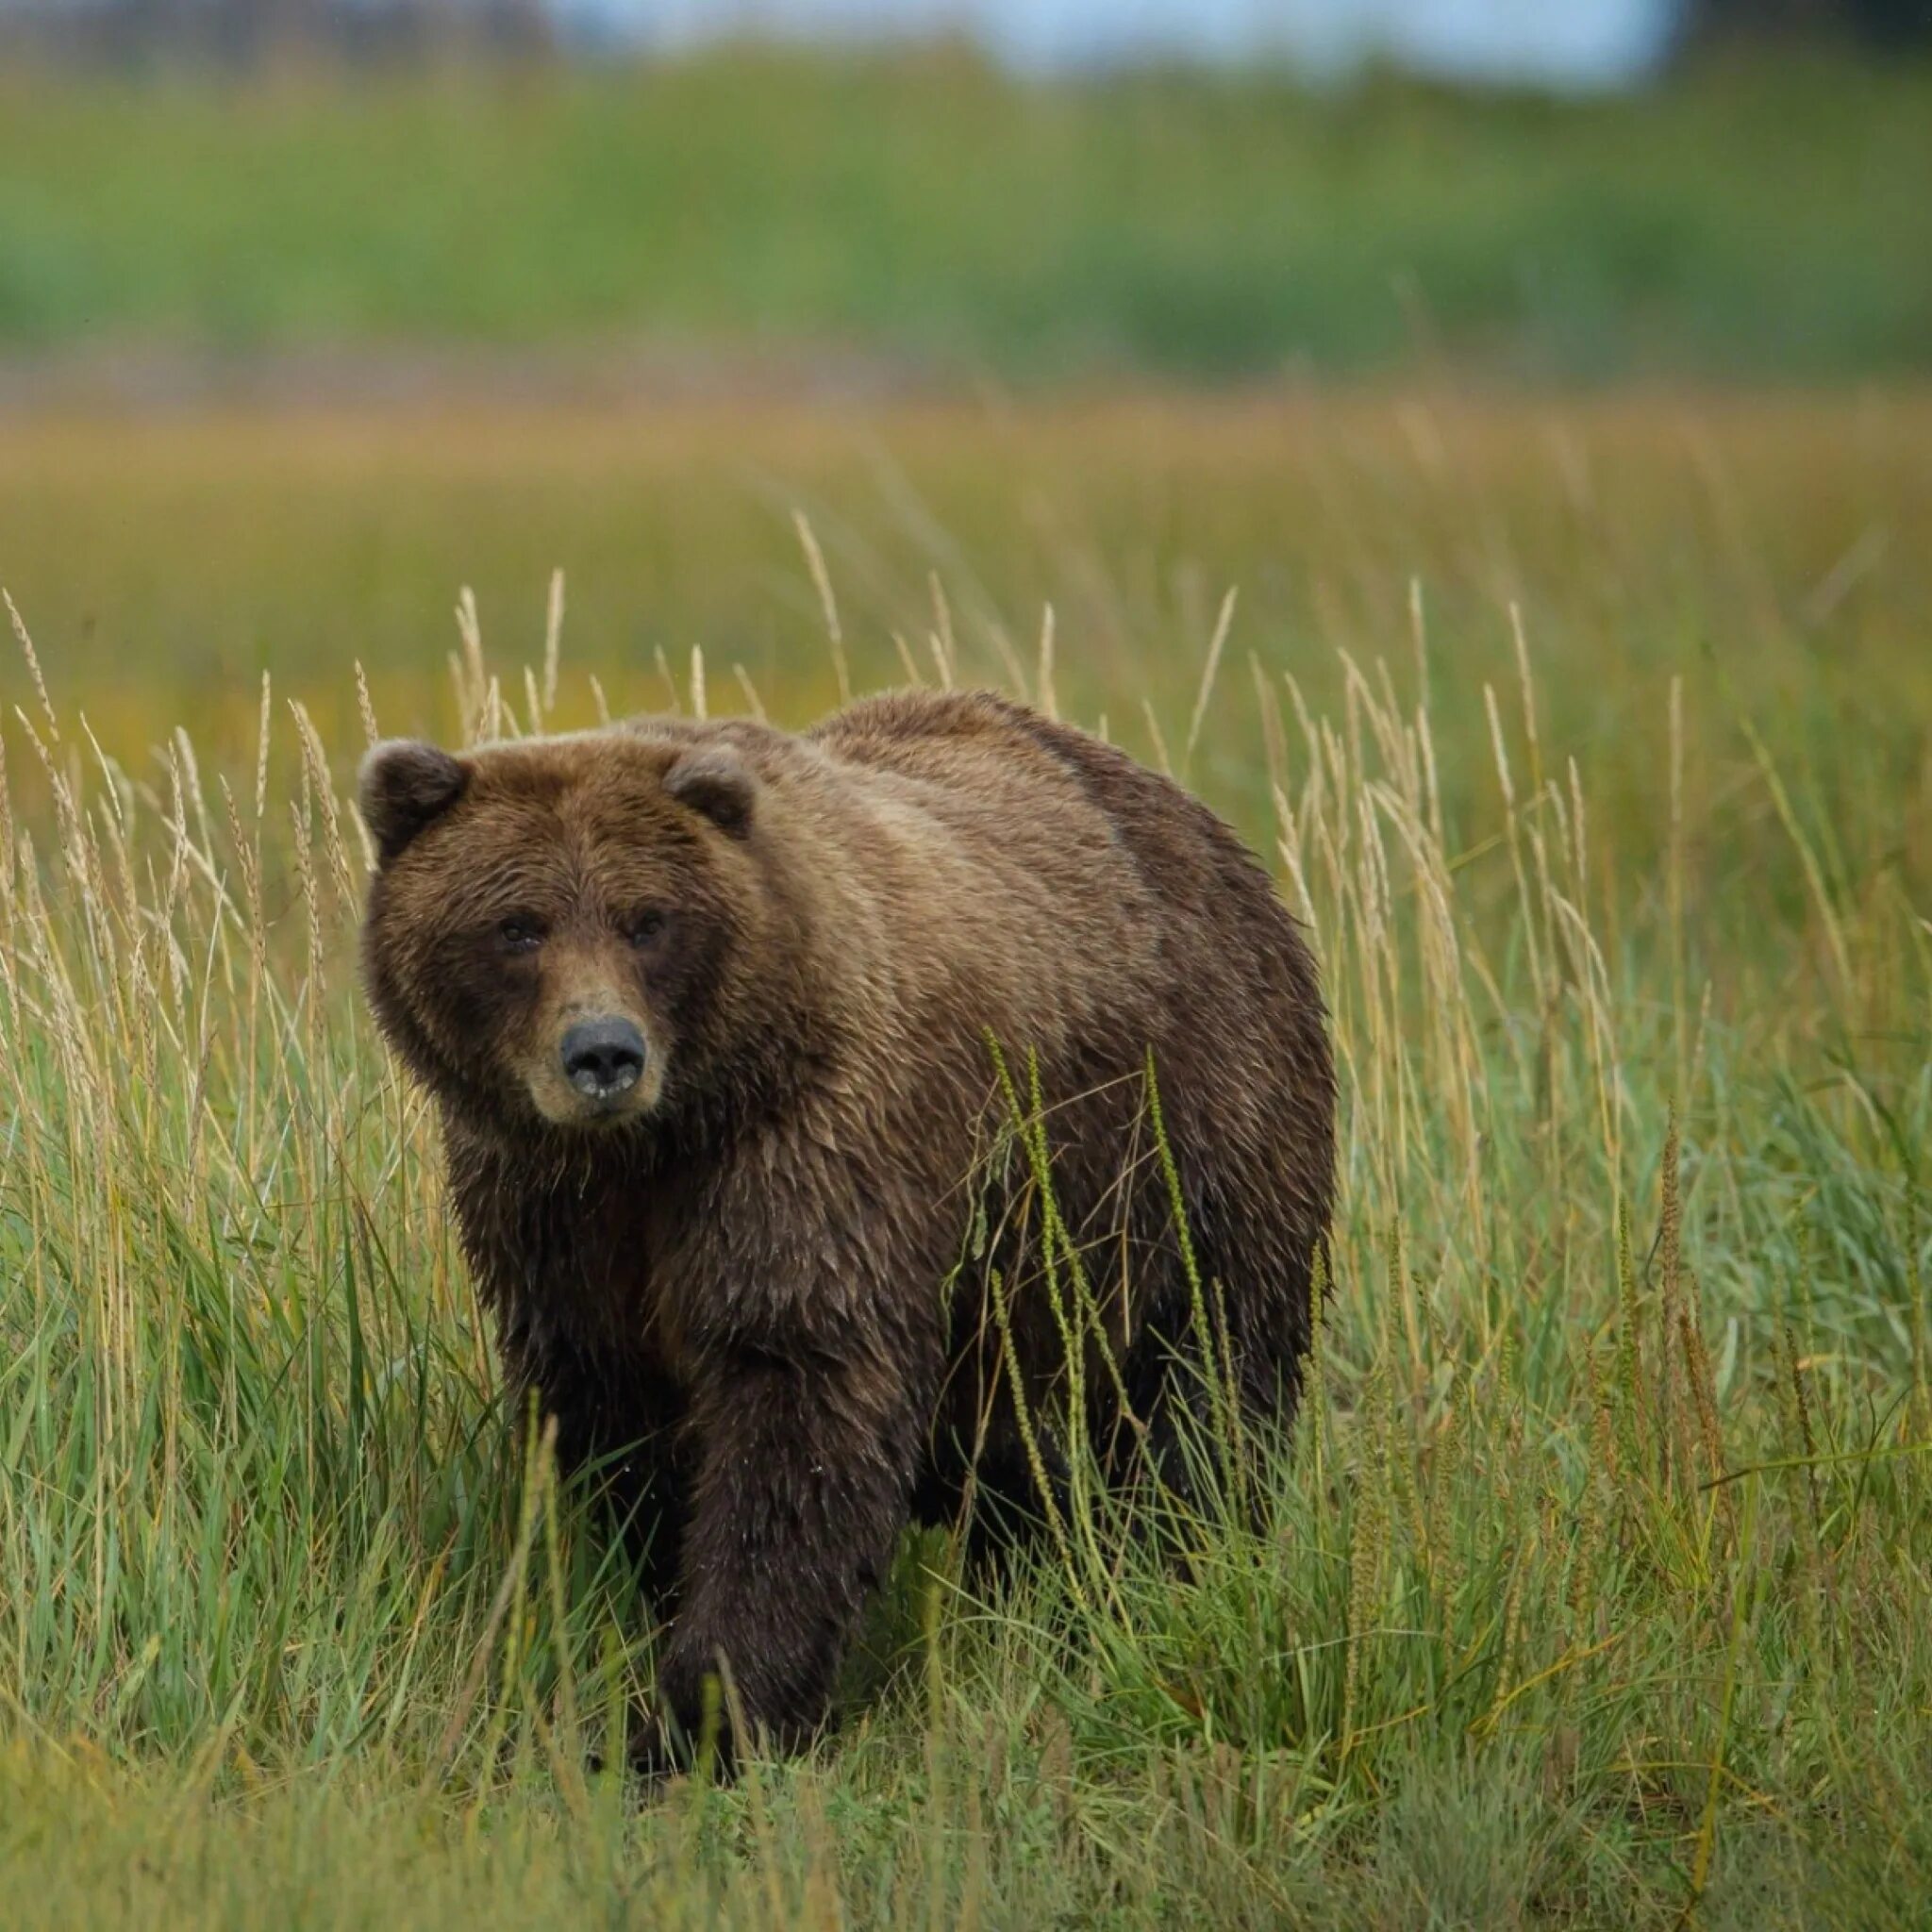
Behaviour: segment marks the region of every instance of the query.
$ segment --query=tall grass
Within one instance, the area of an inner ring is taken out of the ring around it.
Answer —
[[[45,681],[21,622],[28,699],[8,728],[0,824],[0,1833],[13,1923],[445,1924],[577,1913],[647,1924],[1139,1923],[1446,1924],[1914,1923],[1931,1868],[1932,1623],[1924,1141],[1932,1121],[1932,941],[1893,827],[1825,818],[1761,741],[1754,768],[1796,897],[1765,942],[1783,1010],[1773,1027],[1705,941],[1685,807],[1701,747],[1674,682],[1637,753],[1663,792],[1657,849],[1611,846],[1568,748],[1549,736],[1535,639],[1521,622],[1454,739],[1439,727],[1427,611],[1404,634],[1362,641],[1330,706],[1223,629],[1185,706],[1150,713],[1155,743],[1193,750],[1211,712],[1220,765],[1245,763],[1267,815],[1251,821],[1323,957],[1342,1088],[1341,1220],[1301,1428],[1260,1470],[1261,1511],[1208,1507],[1175,1572],[1088,1491],[1068,1531],[993,1586],[960,1576],[944,1538],[911,1538],[845,1685],[841,1731],[800,1764],[753,1764],[731,1790],[683,1782],[648,1806],[588,1764],[650,1671],[649,1617],[521,1416],[504,1413],[441,1196],[431,1124],[379,1054],[353,991],[352,940],[367,850],[341,786],[360,745],[330,742],[264,678],[255,758],[206,770],[180,731],[145,778],[122,768]],[[466,598],[445,715],[451,736],[501,736],[591,719],[605,700],[558,666],[561,598],[532,666],[493,663]],[[999,677],[1050,702],[1072,655],[1049,625],[1029,653],[957,635],[943,596],[904,675]],[[784,707],[692,653],[673,695]],[[1051,1176],[1038,1098],[1011,1069],[1021,1154]],[[1094,667],[1088,684],[1122,721],[1141,696]],[[837,645],[833,575],[811,547]]]

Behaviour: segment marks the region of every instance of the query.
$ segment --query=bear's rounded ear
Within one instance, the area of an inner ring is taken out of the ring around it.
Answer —
[[[750,828],[758,790],[758,780],[733,749],[722,743],[696,747],[680,755],[666,771],[663,783],[669,795],[698,811],[728,834],[740,838]]]
[[[375,743],[365,756],[359,772],[358,808],[375,842],[380,865],[391,863],[428,824],[457,803],[468,784],[469,769],[458,759],[438,747],[418,741],[393,740]]]

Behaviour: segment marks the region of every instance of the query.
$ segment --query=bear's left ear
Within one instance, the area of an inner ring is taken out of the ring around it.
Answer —
[[[740,838],[748,831],[754,812],[758,782],[735,751],[723,743],[696,747],[680,755],[666,771],[663,782],[668,794],[698,811],[729,835]]]
[[[364,757],[359,776],[358,807],[374,841],[381,866],[391,864],[426,825],[456,804],[468,785],[469,768],[450,754],[425,742],[392,739],[374,745]]]

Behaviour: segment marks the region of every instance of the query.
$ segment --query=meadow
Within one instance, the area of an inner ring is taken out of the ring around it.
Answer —
[[[879,405],[839,419],[780,402],[15,418],[0,444],[0,574],[17,606],[0,802],[0,1860],[9,1924],[792,1924],[1917,1925],[1932,1872],[1932,1401],[1924,1177],[1932,1075],[1932,394],[1628,391],[1593,397],[1405,390]],[[374,732],[520,732],[635,708],[759,709],[801,724],[853,688],[913,679],[999,682],[1185,775],[1263,851],[1323,957],[1343,1090],[1334,1280],[1294,1447],[1264,1470],[1265,1522],[1207,1511],[1178,1576],[1106,1507],[996,1587],[962,1576],[946,1537],[910,1538],[842,1691],[840,1727],[806,1758],[642,1795],[588,1765],[649,1671],[653,1630],[628,1576],[508,1413],[439,1197],[433,1125],[384,1060],[354,990],[354,931],[366,858],[348,791]]]
[[[0,75],[0,349],[231,356],[386,344],[580,347],[699,364],[765,355],[872,365],[889,380],[985,374],[1026,381],[1137,370],[1211,375],[1448,363],[1541,376],[1924,374],[1932,358],[1932,75],[1816,55],[1694,63],[1639,94],[1591,100],[1457,92],[1380,77],[1323,92],[1280,73],[1121,75],[1102,81],[1023,83],[955,49],[855,62],[738,50],[677,62],[339,75],[300,66],[266,78],[72,73],[8,61]]]

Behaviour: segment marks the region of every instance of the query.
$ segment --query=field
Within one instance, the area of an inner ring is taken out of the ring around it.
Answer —
[[[34,644],[6,666],[0,944],[0,1849],[10,1924],[520,1924],[1917,1925],[1932,1874],[1932,1402],[1924,1180],[1932,1091],[1932,394],[1907,387],[1826,396],[1666,390],[1507,397],[1431,389],[875,405],[834,420],[784,400],[14,418],[0,440],[0,571]],[[353,990],[353,931],[365,858],[346,793],[367,730],[515,730],[673,704],[809,720],[839,691],[917,676],[1000,681],[1182,773],[1266,852],[1324,958],[1345,1089],[1334,1289],[1292,1456],[1267,1472],[1267,1529],[1210,1516],[1176,1579],[1107,1511],[985,1598],[939,1536],[909,1541],[842,1692],[841,1727],[807,1759],[641,1797],[586,1763],[650,1665],[649,1618],[495,1395],[490,1354],[440,1205],[431,1126],[385,1065]],[[552,568],[564,570],[556,687],[546,674]],[[824,555],[827,609],[793,515]]]
[[[271,84],[0,72],[0,347],[112,355],[173,348],[207,357],[392,344],[555,345],[700,364],[762,355],[1021,380],[1146,369],[1219,376],[1288,368],[1357,371],[1442,360],[1546,377],[1632,374],[1861,375],[1932,366],[1932,75],[1819,58],[1705,64],[1635,98],[1571,101],[1461,95],[1388,80],[1323,95],[1276,75],[1130,75],[1103,85],[1024,85],[952,53],[849,63],[738,53],[655,67],[375,78],[293,73]]]

